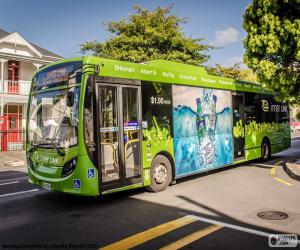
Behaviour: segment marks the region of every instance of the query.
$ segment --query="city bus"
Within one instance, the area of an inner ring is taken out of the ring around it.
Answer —
[[[210,75],[204,68],[165,60],[155,60],[139,64],[89,56],[58,61],[40,68],[33,78],[30,91],[27,116],[26,151],[29,179],[32,184],[55,191],[88,196],[96,196],[119,191],[142,187],[146,187],[155,192],[163,191],[173,182],[180,178],[256,159],[268,160],[272,154],[285,150],[291,145],[288,105],[276,100],[274,93],[263,88],[258,84]]]

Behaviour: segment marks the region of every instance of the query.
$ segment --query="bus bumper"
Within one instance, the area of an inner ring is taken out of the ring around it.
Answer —
[[[49,167],[39,168],[39,171],[35,171],[28,165],[29,182],[40,187],[46,188],[52,190],[50,191],[55,191],[72,194],[86,196],[99,196],[98,172],[91,162],[91,167],[86,167],[87,160],[89,160],[87,156],[80,156],[77,163],[76,167],[73,173],[68,176],[59,178],[49,176],[49,172],[55,172],[55,167]],[[45,169],[45,175],[41,170]]]

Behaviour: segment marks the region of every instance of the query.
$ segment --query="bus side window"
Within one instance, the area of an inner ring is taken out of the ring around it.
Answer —
[[[142,119],[147,122],[148,134],[149,138],[155,134],[155,131],[163,130],[164,137],[172,137],[173,135],[172,97],[172,85],[166,84],[162,84],[154,82],[144,82],[142,85],[142,94],[143,98],[142,103]],[[147,139],[144,132],[144,140],[148,140]]]
[[[245,116],[245,124],[248,125],[252,122],[257,120],[256,107],[255,100],[254,102],[255,97],[253,93],[249,93],[245,92],[244,94],[245,100],[245,110],[244,108]]]

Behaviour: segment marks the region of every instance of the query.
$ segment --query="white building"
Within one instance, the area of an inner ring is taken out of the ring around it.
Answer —
[[[30,82],[34,72],[42,66],[63,58],[28,41],[17,32],[10,33],[0,29],[0,150],[12,150],[21,149],[23,146],[24,133],[21,132],[25,128],[26,120],[26,113],[28,97],[30,86]]]

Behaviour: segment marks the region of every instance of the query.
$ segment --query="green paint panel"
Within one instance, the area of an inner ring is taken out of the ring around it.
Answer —
[[[31,167],[28,167],[28,171],[30,179],[30,182],[38,186],[42,186],[44,182],[52,184],[52,191],[56,191],[70,193],[78,195],[96,196],[99,195],[98,176],[98,170],[95,168],[87,155],[82,156],[78,156],[77,166],[72,174],[66,177],[62,177],[54,175],[47,174],[52,171],[54,172],[56,167],[49,167],[39,166],[39,168],[43,168],[45,170],[42,172],[32,171]],[[94,169],[95,174],[93,178],[88,178],[88,169]],[[80,180],[80,188],[74,188],[74,180]]]
[[[272,154],[279,152],[288,148],[290,145],[291,140],[290,135],[290,128],[289,123],[257,123],[254,121],[247,125],[246,126],[246,147],[247,151],[246,158],[248,160],[256,159],[261,157],[261,147],[263,139],[266,138],[270,141]]]

